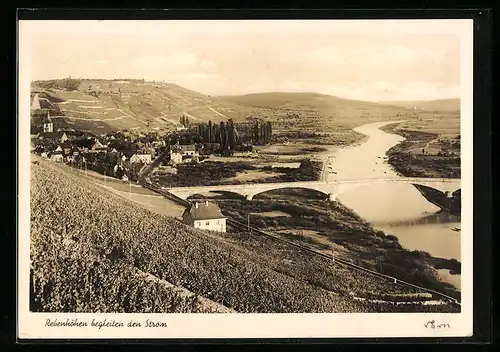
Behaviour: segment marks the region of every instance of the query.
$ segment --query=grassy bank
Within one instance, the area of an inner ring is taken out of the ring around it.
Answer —
[[[461,197],[460,192],[454,191],[451,197],[447,197],[444,193],[437,190],[433,188],[421,185],[415,185],[418,191],[430,202],[438,206],[442,209],[447,211],[459,217],[461,213]]]
[[[327,132],[318,132],[318,128],[314,123],[303,125],[300,129],[290,128],[288,121],[285,125],[276,124],[278,129],[281,126],[283,130],[278,130],[276,134],[276,139],[278,140],[285,139],[293,142],[314,145],[332,145],[342,147],[349,146],[354,144],[363,142],[366,138],[366,136],[351,129],[358,126],[354,125],[349,127],[343,126],[322,126],[322,130]]]
[[[301,161],[299,168],[274,167],[270,165],[266,166],[256,166],[255,163],[242,161],[238,162],[215,162],[207,161],[199,164],[191,165],[190,164],[176,166],[176,173],[155,171],[150,176],[150,180],[166,187],[199,186],[204,186],[226,184],[241,184],[254,182],[259,183],[267,183],[317,180],[320,176],[321,170],[321,163],[317,161],[311,161],[306,159]],[[250,177],[237,177],[243,173],[247,173]],[[251,179],[253,173],[259,177]]]

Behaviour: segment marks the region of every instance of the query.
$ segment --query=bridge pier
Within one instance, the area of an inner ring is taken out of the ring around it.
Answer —
[[[335,202],[336,200],[337,195],[333,193],[330,193],[328,196],[328,200],[331,202]]]
[[[251,201],[253,199],[253,195],[249,194],[248,194],[246,195],[245,196],[246,200]]]

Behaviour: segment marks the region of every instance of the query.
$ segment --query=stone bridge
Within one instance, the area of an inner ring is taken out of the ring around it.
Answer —
[[[234,185],[220,185],[208,186],[161,188],[180,198],[185,199],[195,194],[213,191],[221,191],[235,193],[245,197],[249,201],[257,194],[273,190],[285,188],[301,188],[315,190],[323,193],[328,196],[330,201],[335,201],[338,195],[350,190],[363,186],[385,183],[400,183],[427,186],[438,190],[442,192],[452,192],[461,188],[461,179],[434,178],[391,177],[393,178],[375,178],[348,180],[322,181],[289,182],[277,183],[261,183]]]

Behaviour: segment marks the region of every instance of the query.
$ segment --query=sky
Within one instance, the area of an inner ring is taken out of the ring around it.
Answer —
[[[424,100],[455,98],[460,96],[461,48],[460,34],[468,24],[458,20],[438,21],[349,21],[345,20],[283,21],[20,21],[20,61],[29,66],[33,80],[73,77],[110,79],[119,78],[136,78],[174,83],[207,95],[233,95],[273,91],[290,92],[313,92],[369,101]]]

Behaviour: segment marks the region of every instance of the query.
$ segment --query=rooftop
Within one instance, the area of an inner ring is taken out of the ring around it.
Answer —
[[[50,116],[50,113],[46,113],[48,114],[42,118],[42,120],[44,124],[51,123],[52,123],[52,120]]]
[[[191,216],[193,220],[198,220],[219,219],[226,218],[221,212],[221,211],[217,204],[210,202],[206,201],[201,203],[197,202],[192,204],[185,210],[184,216],[187,212]]]
[[[193,144],[189,144],[191,145],[175,145],[171,146],[171,150],[174,151],[196,151],[196,146]]]
[[[62,136],[66,133],[61,131],[59,132],[48,132],[40,133],[39,136],[45,138],[62,138]]]

